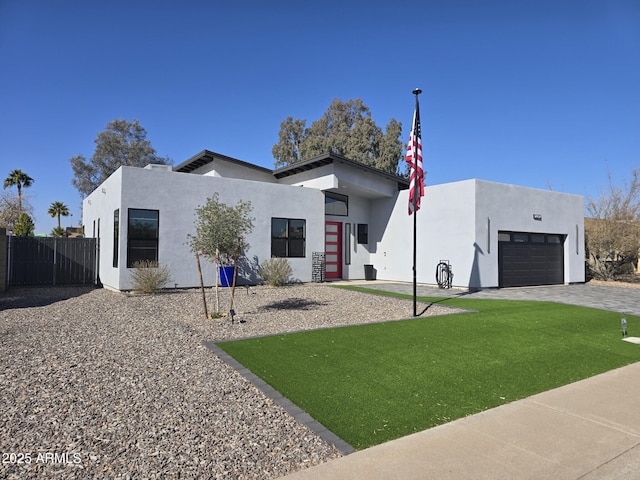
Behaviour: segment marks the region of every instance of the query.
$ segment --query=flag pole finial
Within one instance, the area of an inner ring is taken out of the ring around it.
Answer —
[[[417,96],[418,95],[422,93],[422,90],[418,88],[417,88],[413,90],[412,93]]]

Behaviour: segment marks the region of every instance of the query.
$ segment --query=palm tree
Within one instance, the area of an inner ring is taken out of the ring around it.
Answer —
[[[12,186],[17,186],[18,192],[18,197],[19,213],[23,212],[22,211],[22,187],[29,187],[33,184],[34,180],[26,174],[19,169],[14,169],[4,181],[4,187],[5,189]]]
[[[47,212],[52,218],[57,216],[58,224],[58,229],[61,229],[61,216],[69,216],[70,214],[68,208],[64,203],[58,201],[54,201],[50,206]]]

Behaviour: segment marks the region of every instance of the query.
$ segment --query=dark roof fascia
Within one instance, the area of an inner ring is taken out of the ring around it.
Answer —
[[[319,167],[337,162],[383,177],[390,180],[398,182],[398,189],[402,190],[409,187],[409,180],[403,177],[385,172],[376,168],[354,161],[336,154],[329,153],[325,153],[307,160],[296,162],[284,167],[274,170],[273,175],[278,179],[293,175],[305,171],[311,170]]]
[[[218,153],[210,151],[205,149],[177,166],[172,170],[176,172],[189,173],[195,170],[214,161],[216,158],[248,168],[254,169],[267,174],[273,174],[272,170]]]
[[[230,157],[225,155],[210,151],[205,149],[177,166],[172,170],[176,172],[189,173],[214,161],[217,158],[248,168],[254,169],[263,173],[270,174],[279,179],[336,162],[342,163],[354,168],[362,170],[387,179],[393,181],[397,182],[399,191],[409,188],[409,180],[403,177],[385,172],[376,168],[357,162],[336,154],[328,153],[322,154],[307,160],[296,162],[284,167],[273,170]]]

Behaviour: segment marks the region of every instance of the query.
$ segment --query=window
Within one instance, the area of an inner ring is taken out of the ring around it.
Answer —
[[[531,242],[534,243],[545,243],[545,235],[543,234],[531,234]]]
[[[271,257],[305,257],[306,220],[299,219],[272,218],[272,224],[271,228],[272,234]]]
[[[325,196],[325,215],[348,216],[348,198],[347,196],[329,192],[324,192]]]
[[[516,243],[528,243],[529,239],[527,233],[514,233],[513,236],[513,241]]]
[[[344,243],[344,259],[345,265],[351,265],[351,223],[345,223],[344,228],[345,226]]]
[[[368,238],[368,224],[358,224],[357,227],[357,240],[358,244],[367,244],[369,243]]]
[[[114,212],[113,238],[113,267],[116,268],[118,267],[119,245],[119,209],[116,209]]]
[[[513,232],[501,232],[498,233],[498,241],[501,242],[522,243],[535,244],[560,244],[564,243],[564,236],[557,234],[535,233]]]
[[[134,262],[146,260],[156,262],[158,261],[159,212],[155,210],[128,209],[128,234],[127,257],[127,267],[132,269]]]

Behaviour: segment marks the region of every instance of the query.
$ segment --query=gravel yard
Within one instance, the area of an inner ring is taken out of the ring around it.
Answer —
[[[338,457],[339,453],[285,412],[205,347],[204,342],[411,317],[412,302],[348,291],[319,283],[276,288],[258,287],[236,289],[236,321],[245,320],[232,325],[230,319],[204,320],[200,290],[170,291],[150,296],[129,295],[103,289],[65,288],[12,289],[0,296],[0,478],[275,478]],[[229,289],[220,289],[220,311],[229,310]],[[452,312],[444,306],[432,305],[425,316]],[[210,311],[216,305],[213,290],[206,291]]]

